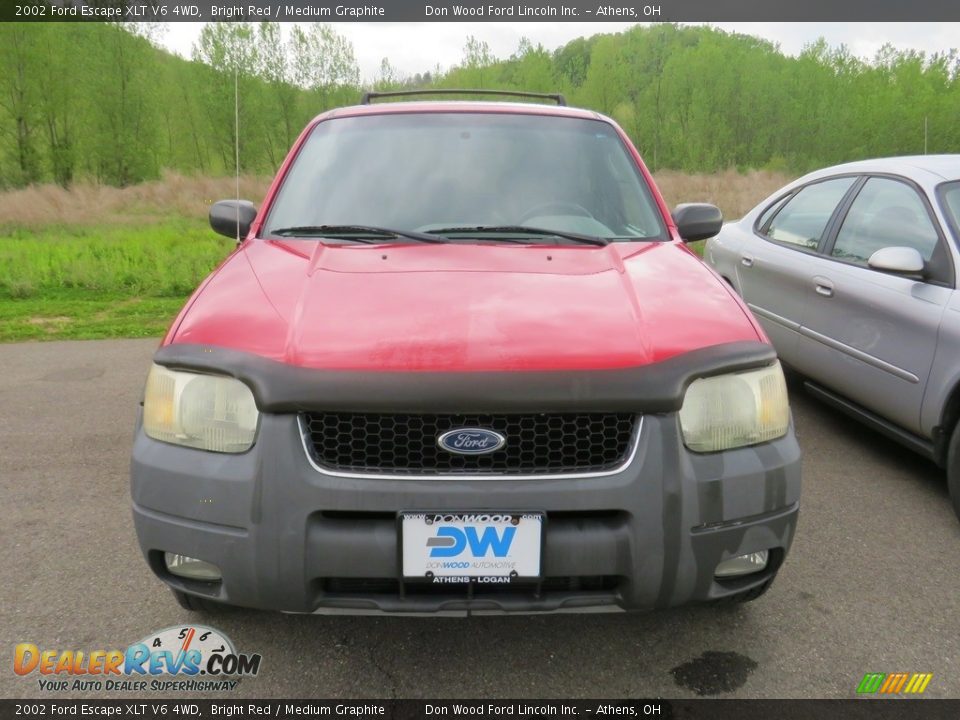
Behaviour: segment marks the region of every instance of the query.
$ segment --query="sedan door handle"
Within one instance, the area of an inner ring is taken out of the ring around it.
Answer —
[[[754,257],[748,254],[741,254],[741,264],[746,267],[752,267],[754,263]]]
[[[822,277],[814,277],[813,280],[816,293],[824,297],[833,297],[833,284],[829,279]]]

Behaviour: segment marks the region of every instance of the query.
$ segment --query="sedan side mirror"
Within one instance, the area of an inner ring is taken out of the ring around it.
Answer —
[[[686,242],[690,242],[707,239],[716,235],[720,232],[723,224],[723,218],[721,210],[713,205],[701,203],[684,203],[676,206],[672,213],[673,218],[681,238]]]
[[[925,262],[922,256],[915,248],[894,246],[883,248],[874,252],[868,259],[868,266],[874,269],[898,274],[911,275],[922,274],[925,268]]]
[[[222,235],[239,240],[243,240],[249,232],[252,223],[256,217],[257,211],[252,202],[244,200],[224,200],[214,203],[211,207],[209,213],[209,222],[212,229]]]

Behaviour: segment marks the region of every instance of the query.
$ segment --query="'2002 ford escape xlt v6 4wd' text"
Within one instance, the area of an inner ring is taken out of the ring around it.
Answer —
[[[259,213],[247,202],[225,201],[210,209],[215,230],[244,238],[234,253],[199,287],[168,331],[149,373],[131,461],[135,527],[147,562],[187,609],[227,604],[296,612],[475,612],[661,608],[693,601],[754,599],[769,587],[792,543],[799,509],[800,465],[781,368],[762,330],[729,287],[682,244],[717,233],[722,218],[712,205],[681,205],[671,215],[633,145],[612,121],[593,112],[565,107],[559,95],[556,106],[481,101],[362,104],[322,114],[306,128],[281,168]]]

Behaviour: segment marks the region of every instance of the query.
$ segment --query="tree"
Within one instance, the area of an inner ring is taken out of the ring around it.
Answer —
[[[293,143],[298,130],[296,116],[298,91],[294,84],[293,74],[286,46],[281,39],[280,26],[276,23],[262,22],[258,27],[257,39],[258,47],[258,75],[267,84],[272,101],[261,108],[261,112],[279,117],[267,119],[269,126],[277,122],[282,126],[282,153]],[[274,133],[267,133],[265,139],[271,164],[276,166],[278,159],[273,140]]]
[[[537,92],[555,92],[557,88],[557,83],[555,78],[552,57],[540,44],[534,47],[528,38],[522,37],[517,50],[508,62],[512,70],[510,82],[516,89]]]
[[[45,72],[40,75],[38,84],[40,91],[37,105],[47,138],[47,154],[54,181],[67,188],[74,178],[76,166],[76,127],[83,122],[85,106],[78,91],[78,84],[71,70],[77,50],[85,45],[82,31],[77,25],[68,23],[43,24],[36,32],[38,44],[45,60]]]
[[[385,91],[394,90],[402,85],[399,75],[387,57],[382,58],[377,79],[374,84],[374,89],[378,91]]]
[[[468,36],[464,49],[464,55],[461,68],[462,72],[461,76],[465,83],[465,87],[481,89],[485,87],[485,80],[489,79],[492,74],[492,67],[494,58],[486,41],[479,41],[473,36]]]
[[[87,130],[95,148],[95,173],[105,183],[126,186],[157,175],[155,97],[151,80],[154,74],[156,51],[147,39],[132,34],[122,22],[106,24],[99,39],[102,44],[93,58],[93,72],[90,83],[95,99],[91,106],[91,124]]]
[[[30,25],[23,23],[2,23],[0,27],[0,64],[5,70],[0,77],[2,92],[0,96],[0,105],[10,121],[5,128],[14,141],[17,173],[12,179],[15,185],[25,185],[38,181],[41,176],[40,154],[37,149],[37,140],[35,136],[35,124],[37,120],[37,78],[41,70],[35,33],[30,30]]]
[[[210,125],[224,168],[232,167],[235,152],[251,166],[256,166],[257,158],[250,155],[257,150],[256,138],[259,121],[255,112],[250,112],[255,76],[259,62],[253,25],[245,22],[227,23],[206,23],[202,29],[200,37],[193,50],[194,58],[206,64],[213,76],[205,86],[205,105]]]
[[[328,110],[336,99],[344,97],[344,93],[355,94],[359,85],[360,75],[352,44],[344,37],[335,32],[329,24],[311,24],[306,31],[298,25],[293,27],[288,45],[293,79],[297,85],[310,91],[319,99],[319,110]]]

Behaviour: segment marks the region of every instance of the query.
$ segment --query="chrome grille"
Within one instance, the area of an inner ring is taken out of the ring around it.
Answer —
[[[314,462],[325,470],[364,474],[421,475],[524,475],[593,473],[613,470],[626,462],[632,446],[637,416],[627,413],[468,414],[305,413],[302,417],[305,444]],[[480,455],[459,455],[440,448],[436,440],[444,433],[459,428],[482,428],[496,431],[506,438],[505,446],[493,452]]]

